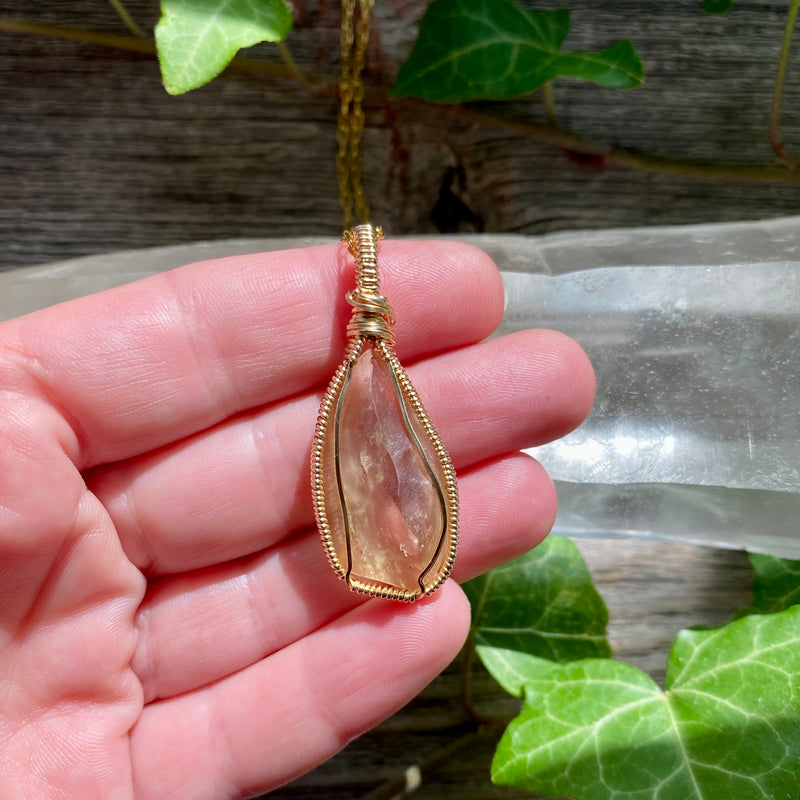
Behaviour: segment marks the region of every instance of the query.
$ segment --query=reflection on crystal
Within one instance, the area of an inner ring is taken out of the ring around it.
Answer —
[[[537,448],[537,454],[560,484],[558,529],[565,533],[642,535],[718,543],[800,558],[797,519],[800,515],[800,398],[796,383],[800,368],[800,280],[800,217],[749,223],[566,233],[540,237],[482,234],[456,237],[485,249],[503,271],[508,305],[502,331],[551,326],[575,337],[588,351],[598,376],[598,400],[588,424],[556,444]],[[308,240],[252,239],[167,247],[96,256],[0,273],[0,320],[198,260],[308,245]],[[627,502],[626,486],[639,492],[642,480],[660,499],[648,498],[644,514]],[[636,437],[640,444],[631,456],[622,456],[610,444],[619,435]],[[332,459],[331,432],[317,454],[320,473]],[[337,515],[329,496],[336,492],[333,482],[320,510],[326,520]],[[686,502],[686,493],[704,501]]]

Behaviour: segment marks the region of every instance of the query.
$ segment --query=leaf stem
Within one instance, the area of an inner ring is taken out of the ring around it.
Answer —
[[[297,65],[285,41],[278,41],[276,44],[282,59],[291,76],[293,76],[299,83],[305,83],[303,74]]]
[[[603,166],[623,166],[647,172],[677,176],[690,179],[725,182],[787,184],[800,184],[800,171],[789,170],[785,165],[752,165],[710,162],[657,156],[592,140],[557,126],[531,123],[481,111],[466,106],[448,107],[437,106],[437,113],[441,116],[451,116],[474,124],[506,130],[547,142],[568,151],[595,157],[603,162]]]
[[[0,32],[27,34],[71,40],[126,51],[156,56],[156,47],[153,39],[102,33],[84,29],[79,29],[13,19],[0,19]],[[293,70],[285,64],[280,64],[236,55],[228,69],[265,74],[274,77],[299,81],[308,88],[332,93],[336,91],[336,84],[316,74],[301,71],[295,66]]]
[[[774,85],[769,128],[770,141],[774,152],[782,162],[793,170],[800,166],[800,162],[794,155],[789,152],[783,143],[781,135],[781,117],[783,90],[790,56],[792,38],[800,6],[800,0],[792,0],[789,10],[782,43]]]
[[[458,106],[432,105],[423,101],[403,100],[392,104],[412,108],[417,116],[420,109],[429,105],[435,108],[436,115],[528,136],[568,151],[594,157],[605,166],[620,166],[657,174],[671,175],[696,180],[723,182],[800,185],[800,169],[792,169],[787,163],[764,165],[726,164],[656,156],[591,140],[556,125],[529,123],[494,114],[490,114],[465,105]],[[30,34],[67,39],[155,56],[155,44],[153,40],[16,20],[0,18],[0,32]],[[284,64],[237,56],[228,67],[235,70],[259,73],[283,79],[299,80],[311,90],[335,95],[338,86],[334,80],[310,72],[299,72],[300,77]],[[366,94],[365,107],[384,107],[387,102],[386,90],[372,87]],[[797,10],[800,0],[792,0],[792,8]]]
[[[140,38],[147,38],[147,34],[143,30],[135,21],[131,16],[121,0],[109,0],[110,3],[130,32],[134,35]]]

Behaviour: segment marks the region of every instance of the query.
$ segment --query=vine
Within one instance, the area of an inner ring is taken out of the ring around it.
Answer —
[[[668,663],[665,691],[636,667],[613,660],[606,636],[607,611],[574,544],[552,536],[530,554],[464,585],[473,607],[473,623],[462,659],[463,722],[452,732],[454,742],[372,792],[370,800],[407,796],[464,748],[503,734],[492,764],[492,780],[541,793],[590,800],[652,800],[690,800],[800,798],[800,646],[800,562],[751,555],[755,579],[753,604],[727,625],[711,630],[689,630],[678,633]],[[553,82],[562,76],[630,90],[644,82],[644,69],[633,44],[625,39],[596,52],[562,50],[570,25],[569,11],[533,11],[510,0],[433,0],[424,16],[416,43],[390,92],[371,86],[365,105],[437,103],[437,114],[534,137],[601,166],[619,166],[706,180],[800,184],[800,160],[785,147],[781,133],[782,100],[800,0],[791,0],[777,66],[768,131],[777,164],[746,166],[659,157],[589,139],[559,125]],[[266,74],[301,85],[305,90],[334,95],[336,79],[299,70],[284,42],[293,24],[284,0],[261,0],[258,18],[239,13],[211,25],[191,14],[193,0],[161,0],[162,16],[154,39],[146,35],[120,0],[109,0],[130,35],[118,35],[0,18],[0,31],[62,38],[159,57],[166,88],[176,94],[206,83],[226,68]],[[520,714],[499,720],[483,713],[472,695],[473,670],[478,659],[508,693],[523,700]],[[506,118],[472,106],[468,101],[516,98],[540,91],[546,121],[540,125]],[[276,42],[283,63],[271,63],[238,55],[238,50],[264,40]],[[707,13],[728,13],[733,0],[702,0]],[[186,41],[204,56],[198,62],[187,57]],[[225,0],[227,7],[253,8],[247,0]],[[202,6],[213,14],[214,0]]]
[[[659,156],[594,140],[558,125],[553,80],[561,75],[620,88],[634,88],[644,81],[644,70],[632,43],[626,39],[602,52],[561,52],[561,44],[570,28],[569,11],[532,11],[511,0],[435,0],[423,17],[417,42],[390,92],[376,86],[368,87],[365,105],[377,109],[389,103],[414,109],[425,103],[437,102],[437,115],[513,132],[552,144],[576,159],[596,167],[620,167],[707,181],[753,183],[800,184],[800,160],[787,149],[781,135],[782,99],[800,0],[791,0],[773,88],[768,133],[776,164],[746,165]],[[335,94],[336,78],[299,69],[284,41],[292,25],[284,0],[263,0],[264,18],[255,21],[239,14],[234,28],[223,30],[224,48],[199,35],[194,47],[212,47],[199,72],[185,70],[185,53],[169,39],[170,27],[180,31],[184,41],[193,0],[161,0],[162,16],[154,38],[147,36],[120,0],[108,0],[131,35],[118,35],[21,20],[0,18],[0,31],[67,39],[159,57],[167,90],[177,94],[205,84],[225,69],[258,73],[297,83],[308,91]],[[496,100],[522,96],[539,90],[546,120],[540,124],[508,118],[469,104],[472,99]],[[237,55],[240,49],[264,40],[274,41],[282,57],[282,64]],[[732,0],[702,0],[706,12],[716,14],[730,11]],[[205,4],[206,14],[214,13],[213,3]],[[501,65],[497,70],[487,69],[487,62]],[[495,37],[488,48],[487,31]],[[458,86],[457,75],[468,77]],[[516,60],[509,66],[511,53]]]

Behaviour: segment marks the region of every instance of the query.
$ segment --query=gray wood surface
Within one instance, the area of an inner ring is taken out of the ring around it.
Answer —
[[[729,621],[734,611],[749,604],[751,573],[745,553],[657,541],[585,538],[576,540],[588,564],[596,584],[607,603],[610,615],[609,635],[615,658],[637,665],[662,683],[670,644],[678,630],[693,625],[719,625]],[[393,795],[384,791],[392,782],[400,779],[408,768],[436,761],[412,797],[416,800],[515,798],[532,797],[524,791],[493,786],[489,779],[489,765],[500,731],[479,738],[462,739],[470,728],[461,699],[461,663],[459,659],[406,708],[378,728],[355,741],[339,755],[316,770],[270,795],[271,800],[357,800],[385,800]],[[481,668],[474,669],[474,703],[483,714],[494,716],[514,713],[515,704]],[[447,748],[460,740],[464,745],[448,752]]]
[[[291,81],[234,71],[206,87],[176,99],[163,93],[152,57],[76,42],[0,32],[0,268],[132,247],[241,236],[336,235],[340,228],[334,171],[336,101],[331,92],[307,90]],[[499,120],[480,124],[465,113],[413,102],[386,103],[381,91],[368,93],[364,148],[367,187],[377,220],[393,233],[479,230],[539,233],[557,229],[747,219],[795,213],[800,207],[800,186],[708,182],[621,168],[596,170],[574,164],[558,147],[505,128],[503,120],[544,121],[539,97],[472,107]],[[738,0],[730,15],[706,16],[699,0],[656,3],[643,0],[572,0],[573,28],[568,47],[605,47],[625,36],[632,38],[647,68],[647,83],[640,89],[622,92],[565,80],[555,83],[560,123],[588,137],[664,156],[770,165],[774,159],[766,137],[771,88],[789,0]],[[337,68],[339,4],[330,0],[294,0],[296,25],[287,43],[300,67],[332,79]],[[379,0],[367,78],[372,87],[387,87],[411,45],[426,0]],[[107,0],[81,0],[70,4],[4,0],[0,16],[126,34]],[[800,65],[795,57],[787,83],[784,117],[787,144],[800,150]],[[142,24],[155,21],[158,3],[129,0],[130,10]],[[274,46],[255,47],[252,56],[277,63]],[[558,5],[528,0],[539,8]]]
[[[0,33],[0,269],[87,254],[196,240],[313,234],[338,236],[340,221],[334,173],[336,100],[330,92],[308,90],[288,80],[234,70],[207,87],[177,99],[165,95],[152,57],[77,42]],[[376,218],[392,233],[474,231],[538,233],[560,229],[749,219],[798,213],[800,186],[700,181],[631,169],[589,169],[566,157],[559,147],[509,129],[505,121],[543,122],[539,98],[472,107],[498,119],[479,123],[468,115],[414,102],[387,104],[378,90],[368,94],[364,147],[367,188]],[[766,136],[771,87],[788,1],[737,0],[735,13],[720,18],[703,15],[700,0],[657,3],[641,0],[572,0],[574,29],[569,46],[602,48],[625,36],[632,38],[648,69],[646,87],[623,93],[566,81],[556,83],[560,122],[585,136],[663,156],[768,165],[774,161]],[[750,577],[744,554],[661,542],[583,540],[580,544],[611,611],[610,635],[618,655],[662,677],[669,643],[679,628],[692,624],[719,624],[746,603]],[[464,733],[465,717],[459,698],[459,666],[457,662],[410,706],[315,771],[273,794],[272,798],[364,798],[414,764],[424,763]],[[413,796],[421,799],[519,797],[524,794],[491,787],[487,775],[493,740],[486,738],[446,753]],[[332,78],[336,72],[339,4],[328,0],[294,0],[296,25],[288,44],[300,67]],[[371,43],[368,82],[386,88],[409,49],[426,0],[377,0],[378,27]],[[107,0],[80,0],[71,4],[4,0],[0,16],[125,34]],[[788,80],[784,118],[786,143],[800,150],[800,63]],[[477,693],[484,704],[509,709],[509,702],[486,675],[476,674]],[[154,21],[158,3],[128,1],[139,22]],[[251,55],[278,63],[274,49],[261,45]]]

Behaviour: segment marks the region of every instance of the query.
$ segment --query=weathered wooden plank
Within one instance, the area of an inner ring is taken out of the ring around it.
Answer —
[[[319,234],[337,236],[340,226],[334,171],[336,101],[330,93],[313,93],[287,81],[233,72],[208,87],[178,99],[162,92],[155,63],[148,57],[71,42],[0,33],[0,269],[78,255],[202,239]],[[491,125],[415,103],[387,104],[375,93],[369,95],[364,146],[367,187],[378,219],[392,232],[508,231],[530,233],[574,228],[747,219],[798,212],[800,187],[715,183],[621,169],[591,170],[570,160],[557,148],[504,127],[502,118],[539,122],[544,119],[537,98],[477,108],[500,119]],[[649,81],[643,89],[622,93],[566,82],[556,84],[560,123],[595,139],[671,157],[723,159],[738,163],[772,163],[766,132],[772,79],[788,3],[737,0],[735,13],[721,17],[704,16],[699,0],[657,4],[636,0],[572,0],[575,27],[569,46],[598,47],[630,35],[646,63]],[[719,624],[745,602],[750,576],[743,554],[669,543],[586,539],[580,543],[613,615],[609,633],[619,656],[662,676],[668,645],[677,629],[690,624]],[[459,701],[460,678],[457,663],[403,711],[317,770],[273,794],[272,798],[360,798],[409,766],[424,761],[456,735],[465,719]],[[524,793],[493,788],[487,778],[493,742],[485,740],[452,756],[413,796],[426,799],[522,797]],[[288,44],[301,67],[333,77],[338,49],[338,4],[323,0],[295,0],[297,25]],[[410,46],[426,0],[395,0],[376,4],[379,24],[372,42],[368,81],[386,87]],[[6,0],[0,13],[5,16],[123,33],[107,0],[86,0],[68,5]],[[800,149],[800,82],[790,74],[783,118],[787,144]],[[509,703],[486,676],[476,676],[477,690],[486,700],[508,708]],[[157,4],[129,4],[137,19],[153,21]],[[259,47],[259,57],[276,58],[270,47]]]
[[[287,81],[234,72],[208,87],[179,98],[168,97],[160,87],[157,67],[149,57],[74,42],[0,33],[0,266],[9,267],[110,250],[224,237],[296,235],[312,232],[335,236],[340,227],[333,163],[336,104],[330,93],[313,93]],[[745,219],[794,213],[800,205],[800,187],[702,182],[626,169],[590,170],[569,160],[558,148],[494,124],[479,124],[432,106],[404,102],[388,105],[374,92],[368,97],[365,163],[375,217],[395,233],[480,230],[534,233],[571,228]],[[574,27],[569,46],[604,46],[624,36],[632,37],[648,68],[648,83],[638,91],[618,92],[563,80],[556,85],[560,121],[584,135],[665,156],[726,159],[738,163],[772,163],[766,132],[771,86],[788,3],[737,2],[733,13],[715,18],[704,14],[698,0],[656,4],[635,0],[572,0]],[[425,0],[397,0],[377,4],[378,25],[372,42],[368,80],[375,86],[387,86],[411,44]],[[297,23],[288,43],[301,67],[334,77],[338,46],[338,4],[322,0],[295,2]],[[125,33],[106,0],[87,0],[67,6],[6,0],[1,15]],[[787,143],[800,149],[800,84],[790,72],[784,115]],[[543,121],[537,97],[511,103],[478,105],[479,109],[501,118]],[[153,22],[158,4],[130,4],[137,19]],[[276,60],[275,49],[265,45],[255,49],[257,56]]]
[[[693,625],[719,625],[729,621],[734,611],[748,604],[751,576],[745,553],[650,540],[584,538],[577,540],[610,613],[609,635],[616,657],[643,668],[662,683],[670,644],[678,630]],[[410,705],[375,730],[362,737],[325,765],[270,795],[273,800],[346,800],[388,796],[375,790],[399,776],[409,767],[422,764],[463,735],[467,718],[460,699],[462,663],[457,661]],[[463,748],[453,752],[426,777],[413,796],[416,800],[516,798],[531,796],[519,790],[495,787],[489,781],[489,764],[499,734],[470,740]],[[514,713],[515,701],[504,694],[479,667],[474,674],[474,700],[484,714],[501,715]]]

